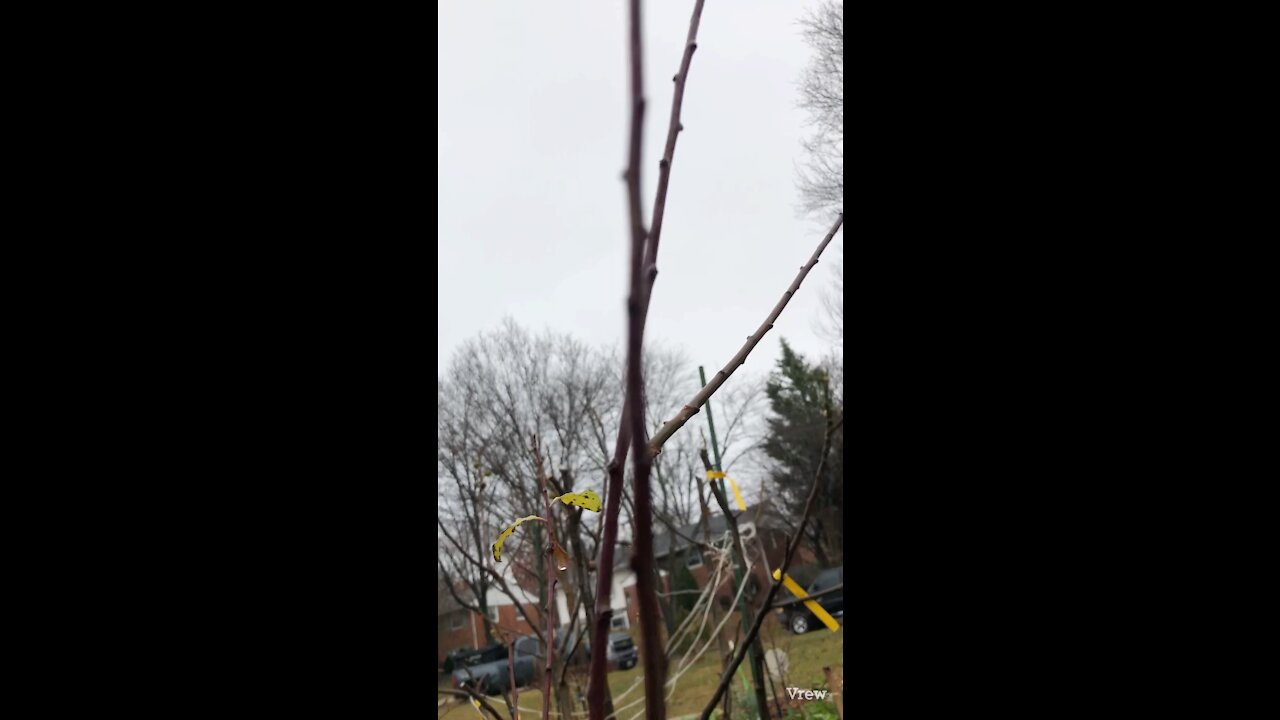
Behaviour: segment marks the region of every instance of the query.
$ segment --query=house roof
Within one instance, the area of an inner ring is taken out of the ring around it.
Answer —
[[[760,528],[786,528],[785,524],[775,505],[765,501],[750,506],[744,511],[733,513],[740,527],[746,522],[753,522]],[[688,547],[692,544],[685,538],[692,538],[701,542],[703,535],[700,522],[695,522],[677,528],[678,532],[674,537],[674,548],[678,551]],[[654,535],[654,555],[657,559],[671,553],[673,535],[668,531]],[[713,537],[721,535],[728,531],[727,520],[721,512],[709,517],[708,522],[710,532]]]
[[[438,615],[442,616],[463,609],[448,589],[444,581],[441,578],[438,582]],[[495,607],[513,605],[513,598],[496,585],[491,585],[488,589],[486,595],[486,606]],[[508,576],[506,580],[511,591],[522,604],[538,603],[537,595],[521,587],[512,577]],[[455,587],[457,596],[467,603],[474,603],[475,595],[463,581],[455,581]]]

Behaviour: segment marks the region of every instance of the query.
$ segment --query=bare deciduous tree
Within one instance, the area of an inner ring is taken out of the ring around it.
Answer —
[[[801,100],[799,106],[808,111],[812,133],[803,141],[806,157],[800,172],[799,185],[803,210],[811,213],[843,210],[843,0],[824,0],[800,21],[805,39],[814,51],[814,55],[800,82]]]
[[[832,280],[830,286],[823,290],[821,315],[816,324],[817,334],[831,342],[837,348],[842,349],[844,340],[843,333],[843,305],[844,301],[843,292],[843,251],[837,254],[832,273]]]
[[[439,381],[438,433],[439,533],[442,537],[441,572],[461,582],[475,599],[465,606],[482,613],[487,609],[486,592],[495,591],[507,596],[546,647],[546,629],[555,626],[555,594],[543,580],[552,571],[547,558],[548,540],[557,538],[575,560],[565,609],[575,622],[580,608],[593,606],[591,594],[577,589],[587,583],[588,561],[596,554],[599,535],[594,514],[575,511],[547,513],[540,478],[553,496],[590,487],[574,488],[575,478],[595,479],[603,475],[605,457],[593,440],[595,424],[618,421],[617,370],[606,354],[562,334],[533,335],[507,319],[499,329],[472,338],[456,352],[444,378]],[[573,689],[568,686],[565,660],[559,652],[543,655],[552,659],[553,671],[544,681],[553,683],[561,710],[570,709]],[[546,516],[546,522],[525,526],[505,544],[501,564],[493,560],[492,547],[499,533],[516,518],[533,514]],[[491,640],[500,642],[489,620],[484,619]],[[537,605],[525,602],[536,592]]]

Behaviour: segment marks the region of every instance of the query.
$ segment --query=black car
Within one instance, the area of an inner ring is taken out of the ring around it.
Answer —
[[[795,634],[804,634],[814,627],[822,626],[822,622],[817,619],[801,601],[796,601],[778,610],[782,622]],[[838,566],[821,571],[806,590],[809,596],[817,593],[843,584],[843,566]],[[835,618],[843,618],[843,588],[814,599],[826,611]]]
[[[476,652],[476,651],[469,646],[463,646],[448,653],[443,663],[442,667],[445,673],[450,673],[457,667],[464,665],[460,660]]]

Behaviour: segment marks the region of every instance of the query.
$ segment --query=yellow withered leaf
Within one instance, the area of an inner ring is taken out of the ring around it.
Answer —
[[[565,504],[572,505],[594,512],[600,512],[602,507],[602,502],[599,496],[593,490],[585,490],[579,493],[566,493],[551,500],[559,500]]]
[[[505,542],[515,531],[520,525],[527,521],[534,520],[542,520],[541,516],[531,515],[519,519],[500,533],[492,549],[495,562],[500,562],[501,551]]]

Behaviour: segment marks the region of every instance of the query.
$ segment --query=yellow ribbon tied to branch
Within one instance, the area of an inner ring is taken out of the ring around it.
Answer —
[[[736,501],[736,503],[740,511],[745,511],[747,508],[736,481],[725,473],[721,471],[709,470],[707,473],[707,479],[723,479],[728,480]]]
[[[837,621],[815,601],[807,599],[803,601],[806,608],[830,630],[835,633],[839,628]],[[782,580],[784,586],[798,598],[808,598],[807,592],[788,575],[781,574],[780,570],[775,570],[772,577],[776,580]]]

